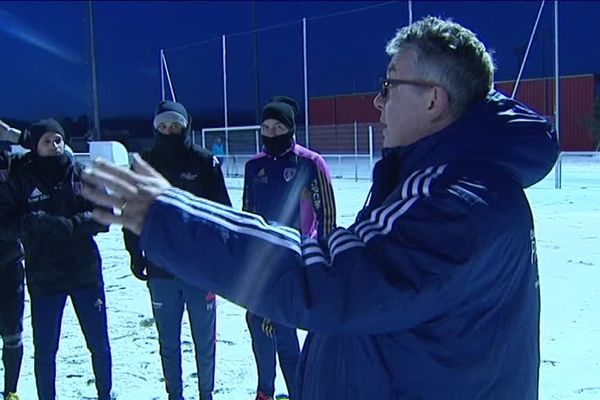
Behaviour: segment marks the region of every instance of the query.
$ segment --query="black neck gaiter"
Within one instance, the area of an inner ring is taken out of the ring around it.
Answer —
[[[166,135],[159,132],[155,132],[155,142],[154,146],[156,151],[164,155],[169,156],[174,156],[179,155],[184,152],[188,148],[188,144],[184,133],[176,135]]]
[[[39,170],[53,182],[57,183],[63,180],[71,164],[72,158],[68,152],[64,152],[62,155],[56,156],[39,157],[36,153],[33,158],[33,159]]]
[[[288,132],[288,133],[273,137],[269,137],[261,135],[264,146],[264,149],[267,154],[273,157],[277,157],[281,155],[288,150],[292,146],[293,142],[293,132]]]

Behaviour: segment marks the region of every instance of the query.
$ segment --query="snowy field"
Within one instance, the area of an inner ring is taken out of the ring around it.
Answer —
[[[563,189],[555,190],[553,172],[543,181],[527,191],[535,215],[541,278],[542,304],[540,400],[574,399],[579,400],[600,399],[600,159],[594,161],[570,160],[563,165]],[[110,232],[97,236],[103,258],[110,334],[113,357],[114,389],[119,400],[146,400],[166,398],[159,359],[157,335],[152,319],[149,296],[145,284],[134,278],[129,272],[129,258],[123,246],[120,229],[113,227]],[[254,398],[256,382],[256,370],[243,310],[223,299],[218,299],[216,400],[250,400]],[[63,323],[62,335],[57,361],[57,391],[59,400],[75,400],[96,398],[89,354],[72,308],[68,302]],[[367,180],[335,179],[334,186],[338,209],[338,225],[348,226],[362,205],[371,183]],[[25,355],[19,390],[23,400],[36,400],[33,367],[33,353],[29,309],[27,303],[25,314]],[[184,315],[183,346],[185,393],[187,399],[197,399],[192,339]],[[231,178],[226,181],[236,207],[240,208],[242,182],[240,178]],[[285,392],[285,386],[279,372],[276,393]]]

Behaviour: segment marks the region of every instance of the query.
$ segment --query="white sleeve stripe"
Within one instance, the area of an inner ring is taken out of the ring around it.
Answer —
[[[334,245],[330,247],[332,254],[336,249],[337,247],[342,246],[348,243],[352,242],[356,242],[363,243],[355,236],[351,236],[353,237],[348,237],[344,240],[337,241]]]
[[[324,258],[324,252],[322,251],[314,251],[308,252],[302,251],[303,258],[304,257],[319,256],[323,256]]]
[[[393,203],[387,207],[380,214],[376,221],[372,218],[365,224],[356,231],[357,236],[362,238],[366,232],[373,229],[377,229],[385,225],[385,222],[384,222],[388,215],[394,213],[397,209],[402,207],[409,199],[404,199]]]
[[[301,246],[303,252],[314,251],[319,251],[322,249],[318,246],[313,244],[308,245],[308,246],[303,243]]]
[[[425,183],[426,183],[429,178],[428,175],[430,175],[433,169],[433,167],[428,167],[424,172],[415,177],[413,182],[412,184],[412,188],[411,192],[412,196],[417,196],[421,193],[423,193]],[[422,181],[423,183],[423,187],[419,191]]]
[[[481,189],[485,189],[487,188],[483,185],[477,184],[464,180],[461,179],[456,182],[471,186],[477,188]]]
[[[344,229],[338,229],[336,230],[328,236],[328,240],[330,244],[338,236],[346,234],[348,232]]]
[[[427,197],[430,196],[430,190],[431,182],[442,174],[446,168],[447,165],[443,165],[436,168],[434,173],[433,170],[433,166],[428,168],[415,177],[417,171],[408,178],[403,187],[403,192],[409,193],[409,182],[412,178],[412,186],[410,191],[413,196],[418,196],[419,194]],[[384,220],[389,214],[395,212],[396,209],[402,205],[402,203],[408,201],[408,198],[404,198],[385,207],[381,207],[373,211],[370,218],[363,221],[356,226],[355,230],[358,236],[362,237],[366,234],[368,230],[379,229],[385,225]],[[421,193],[417,193],[420,183],[424,179]]]
[[[286,227],[269,225],[264,219],[253,214],[241,211],[237,211],[232,209],[222,209],[222,207],[214,207],[216,203],[200,198],[191,196],[185,192],[180,190],[174,191],[170,190],[163,193],[159,198],[164,197],[179,201],[189,206],[208,213],[211,213],[238,225],[248,225],[268,232],[272,234],[277,234],[295,242],[300,242],[300,232]]]
[[[397,212],[393,214],[389,217],[385,226],[381,225],[377,226],[380,230],[373,230],[367,234],[366,232],[362,238],[364,242],[368,242],[372,238],[377,235],[381,235],[388,234],[391,230],[393,225],[397,219],[408,211],[412,206],[419,198],[417,197],[412,198],[400,208]]]
[[[417,170],[413,172],[405,181],[402,188],[402,198],[407,198],[409,193],[408,194],[409,187],[414,176],[415,176],[421,172],[420,170]]]
[[[337,255],[347,250],[358,247],[365,247],[365,244],[362,242],[357,241],[353,242],[350,242],[340,246],[331,252],[331,259],[334,260]]]
[[[303,246],[308,246],[312,245],[314,246],[318,246],[319,241],[313,238],[307,238],[303,240],[302,245]]]
[[[446,165],[442,165],[436,169],[436,172],[432,175],[426,178],[424,184],[423,192],[425,196],[429,197],[430,195],[430,187],[432,180],[439,177],[444,171],[446,167]]]
[[[271,233],[248,227],[238,225],[226,220],[215,214],[191,206],[180,200],[161,195],[157,199],[164,203],[172,205],[189,213],[190,214],[211,222],[217,225],[238,233],[252,236],[271,243],[275,245],[287,248],[293,251],[299,255],[301,255],[301,251],[299,243],[299,239],[296,241],[283,239]]]
[[[409,192],[409,186],[411,194],[416,190],[413,189],[417,188],[418,190],[418,185],[421,179],[431,172],[432,167],[430,167],[425,171],[418,170],[414,172],[408,177],[404,183],[402,190],[402,199],[398,201],[387,206],[376,208],[371,214],[371,218],[363,221],[356,226],[355,229],[356,232],[362,231],[365,226],[369,224],[374,223],[378,220],[380,220],[380,214],[385,210],[389,208],[394,208],[400,205],[404,201],[408,198]],[[411,182],[415,181],[415,185],[411,187]],[[420,174],[421,175],[414,180],[415,176]]]
[[[389,208],[393,208],[397,207],[402,203],[406,201],[405,199],[401,199],[389,205],[380,207],[372,211],[370,218],[366,219],[355,226],[352,230],[357,233],[361,230],[367,225],[374,223],[379,219],[379,215],[383,212]]]
[[[181,197],[186,198],[188,202],[200,202],[205,204],[206,208],[210,208],[215,209],[228,214],[243,213],[245,217],[250,219],[254,219],[261,222],[266,223],[263,217],[259,215],[243,211],[238,211],[234,210],[230,207],[214,202],[210,202],[213,204],[208,204],[206,199],[196,196],[188,192],[175,187],[174,187],[163,193],[163,194],[174,198]]]
[[[326,266],[330,266],[329,262],[322,256],[314,256],[308,258],[304,260],[304,266],[310,266],[316,264],[323,264]]]
[[[238,219],[242,217],[250,220],[254,220],[261,224],[275,228],[274,226],[268,224],[264,218],[257,214],[244,211],[239,211],[227,206],[205,199],[195,196],[190,193],[177,188],[173,188],[163,194],[168,195],[172,195],[171,197],[176,198],[179,196],[187,198],[186,202],[197,203],[203,203],[203,209],[212,209],[216,213],[223,215],[221,216],[229,215],[233,218]],[[280,225],[276,227],[280,231],[286,231],[294,235],[299,235],[298,230],[284,225]]]
[[[330,238],[328,242],[329,242],[329,248],[333,248],[340,244],[339,243],[347,240],[356,239],[356,235],[349,232],[350,231],[345,231],[343,235],[338,235],[338,236],[334,238]]]

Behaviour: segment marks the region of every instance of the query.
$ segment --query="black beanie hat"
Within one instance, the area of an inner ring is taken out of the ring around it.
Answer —
[[[65,133],[63,128],[59,122],[54,119],[44,119],[34,123],[22,133],[19,139],[19,144],[25,148],[27,148],[35,152],[37,148],[37,145],[40,139],[45,133],[52,132],[60,134],[65,141]]]
[[[274,119],[281,122],[284,125],[291,131],[295,131],[295,115],[299,111],[297,102],[292,98],[285,96],[275,96],[270,99],[263,109],[261,123],[268,119]]]
[[[170,121],[170,122],[174,121],[179,123],[184,129],[188,128],[190,118],[183,104],[177,102],[166,100],[159,103],[156,108],[153,123],[154,128],[157,129],[157,128],[161,122]]]

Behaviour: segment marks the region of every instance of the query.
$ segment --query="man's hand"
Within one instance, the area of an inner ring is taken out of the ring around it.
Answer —
[[[272,338],[274,334],[274,326],[272,321],[264,317],[261,327],[264,334]]]
[[[151,205],[158,196],[171,187],[170,183],[139,156],[135,153],[134,158],[133,171],[127,168],[120,167],[101,159],[94,160],[92,168],[84,171],[82,178],[85,183],[82,193],[83,197],[101,207],[94,209],[92,216],[99,223],[109,225],[113,223],[120,224],[134,233],[140,236],[146,216]]]
[[[134,276],[139,279],[143,281],[147,281],[149,277],[147,273],[146,267],[144,263],[140,260],[136,262],[131,261],[130,266],[131,271]]]

